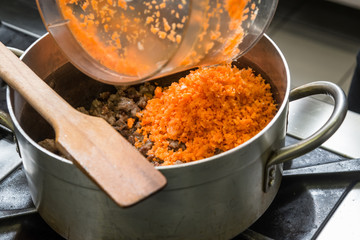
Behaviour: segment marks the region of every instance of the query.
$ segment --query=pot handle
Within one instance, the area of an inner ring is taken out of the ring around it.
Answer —
[[[318,82],[313,82],[293,89],[290,93],[289,101],[293,101],[305,97],[318,94],[325,94],[329,95],[333,98],[334,102],[334,107],[333,111],[331,115],[327,121],[321,128],[308,138],[302,140],[295,144],[281,148],[275,151],[267,162],[267,166],[275,165],[281,163],[299,156],[304,154],[318,147],[333,135],[342,123],[346,115],[347,111],[347,102],[346,97],[344,91],[340,87],[333,83],[324,81],[320,81]]]
[[[21,154],[19,149],[19,145],[15,134],[15,128],[13,123],[9,114],[4,112],[5,111],[0,110],[0,129],[2,129],[8,132],[9,133],[13,134],[13,141],[16,145],[16,150],[20,157],[21,159]]]
[[[11,133],[14,133],[14,126],[10,116],[6,113],[4,111],[0,110],[0,128],[5,129],[3,130],[7,131]],[[10,50],[18,57],[20,57],[24,52],[21,50],[16,48],[10,47],[6,47]]]
[[[17,57],[21,57],[24,52],[24,51],[21,50],[16,48],[7,46],[7,48],[13,52]]]
[[[275,151],[270,157],[270,158],[266,164],[265,171],[264,191],[267,192],[268,190],[274,183],[276,178],[276,166],[279,164],[302,155],[318,147],[333,135],[343,122],[347,112],[347,102],[345,93],[340,87],[333,83],[325,81],[319,81],[306,84],[291,90],[289,98],[289,101],[292,101],[309,96],[319,94],[323,94],[330,95],[334,101],[334,108],[332,114],[324,125],[320,129],[310,136],[292,145],[283,147]]]
[[[8,132],[13,134],[14,141],[16,144],[16,149],[20,157],[21,157],[19,149],[19,145],[16,138],[15,133],[15,128],[13,123],[9,114],[1,110],[0,111],[0,128]],[[16,48],[10,47],[6,47],[10,50],[18,57],[19,57],[25,52],[21,50]]]
[[[14,126],[10,117],[9,114],[5,113],[4,111],[0,110],[0,127],[6,131],[10,133],[13,133],[14,131]]]

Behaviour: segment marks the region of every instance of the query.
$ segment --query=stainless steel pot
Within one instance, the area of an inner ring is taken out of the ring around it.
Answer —
[[[52,129],[22,98],[19,94],[11,89],[7,91],[8,108],[15,127],[15,133],[17,137],[32,198],[40,214],[47,223],[62,236],[69,239],[230,239],[248,227],[262,215],[275,197],[281,182],[282,162],[303,154],[317,147],[335,132],[342,122],[346,113],[345,93],[336,85],[326,82],[318,82],[298,88],[290,92],[290,78],[287,64],[279,48],[265,35],[247,54],[234,63],[240,66],[250,66],[270,81],[279,109],[276,115],[266,128],[250,140],[231,150],[207,159],[182,165],[158,167],[168,180],[167,186],[161,191],[130,208],[120,208],[111,200],[90,180],[69,161],[42,148],[36,142],[53,134]],[[91,98],[109,86],[97,82],[83,75],[70,64],[58,48],[50,35],[45,35],[30,47],[22,56],[22,60],[71,104],[77,106],[88,104]],[[289,101],[319,93],[332,95],[335,100],[334,112],[326,124],[314,135],[294,145],[284,147]],[[171,81],[177,77],[171,76],[161,81]]]

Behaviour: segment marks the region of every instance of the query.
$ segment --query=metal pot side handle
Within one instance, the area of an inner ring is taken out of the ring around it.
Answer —
[[[15,128],[13,123],[9,114],[4,112],[5,111],[0,110],[0,129],[7,131],[7,132],[12,134],[13,138],[13,141],[16,145],[16,150],[20,157],[21,159],[21,155],[18,142],[15,133]]]
[[[1,110],[0,111],[0,128],[8,132],[13,134],[14,142],[15,144],[16,142],[16,149],[20,157],[21,157],[20,151],[19,149],[19,145],[16,138],[15,133],[15,128],[11,118],[9,114]],[[19,57],[25,52],[21,50],[16,48],[10,47],[6,47],[9,49],[18,57]]]
[[[14,131],[14,126],[10,116],[8,116],[10,115],[4,112],[5,111],[0,110],[0,128],[1,128],[6,131],[10,133],[13,133]]]
[[[14,125],[9,114],[5,113],[4,111],[0,110],[0,127],[9,132],[14,133]],[[10,47],[6,47],[10,50],[18,57],[19,57],[25,52],[21,50],[16,48]]]
[[[7,46],[7,48],[13,52],[17,57],[21,57],[21,55],[25,52],[19,49]]]
[[[289,101],[293,101],[305,97],[318,94],[325,94],[329,95],[333,98],[334,102],[334,107],[333,111],[331,115],[325,124],[317,131],[309,137],[300,141],[295,144],[281,148],[274,152],[270,158],[267,163],[267,167],[281,163],[299,156],[304,154],[318,147],[333,135],[342,123],[346,115],[347,111],[347,103],[346,96],[344,92],[340,87],[333,83],[324,81],[317,82],[313,82],[296,88],[291,90],[290,94]]]

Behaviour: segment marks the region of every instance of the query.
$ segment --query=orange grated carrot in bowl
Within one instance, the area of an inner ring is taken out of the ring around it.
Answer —
[[[251,68],[241,69],[228,64],[212,67],[204,67],[194,71],[165,89],[158,87],[155,92],[155,97],[148,101],[146,108],[138,115],[141,125],[140,131],[144,136],[144,140],[136,144],[138,148],[149,139],[153,142],[153,146],[147,153],[155,156],[160,161],[161,165],[171,165],[179,161],[184,162],[189,162],[210,157],[219,152],[223,152],[238,146],[251,138],[263,129],[269,123],[276,113],[277,108],[272,95],[270,85],[259,75],[255,75]],[[185,144],[186,148],[181,148],[176,151],[169,149],[169,139]]]

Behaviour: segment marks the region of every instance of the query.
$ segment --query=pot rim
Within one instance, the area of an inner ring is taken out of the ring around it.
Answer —
[[[175,169],[180,168],[185,168],[214,161],[218,158],[220,158],[228,154],[232,154],[234,152],[251,144],[263,135],[277,120],[281,114],[285,109],[289,100],[290,88],[290,74],[288,65],[286,60],[283,54],[279,48],[271,38],[267,35],[263,33],[263,38],[269,41],[279,55],[282,60],[286,74],[286,81],[287,81],[285,93],[282,103],[276,114],[273,118],[263,129],[250,139],[243,143],[231,149],[219,154],[212,156],[208,158],[198,160],[186,163],[174,165],[160,166],[155,166],[155,168],[162,171]],[[58,160],[66,164],[73,165],[72,161],[53,153],[42,147],[31,138],[22,128],[20,124],[15,116],[11,102],[11,90],[9,86],[7,86],[6,95],[7,106],[12,120],[14,124],[16,130],[28,141],[35,147],[40,151],[45,153]],[[27,48],[24,52],[20,58],[22,60],[23,58],[36,44],[49,35],[49,33],[46,33]]]

